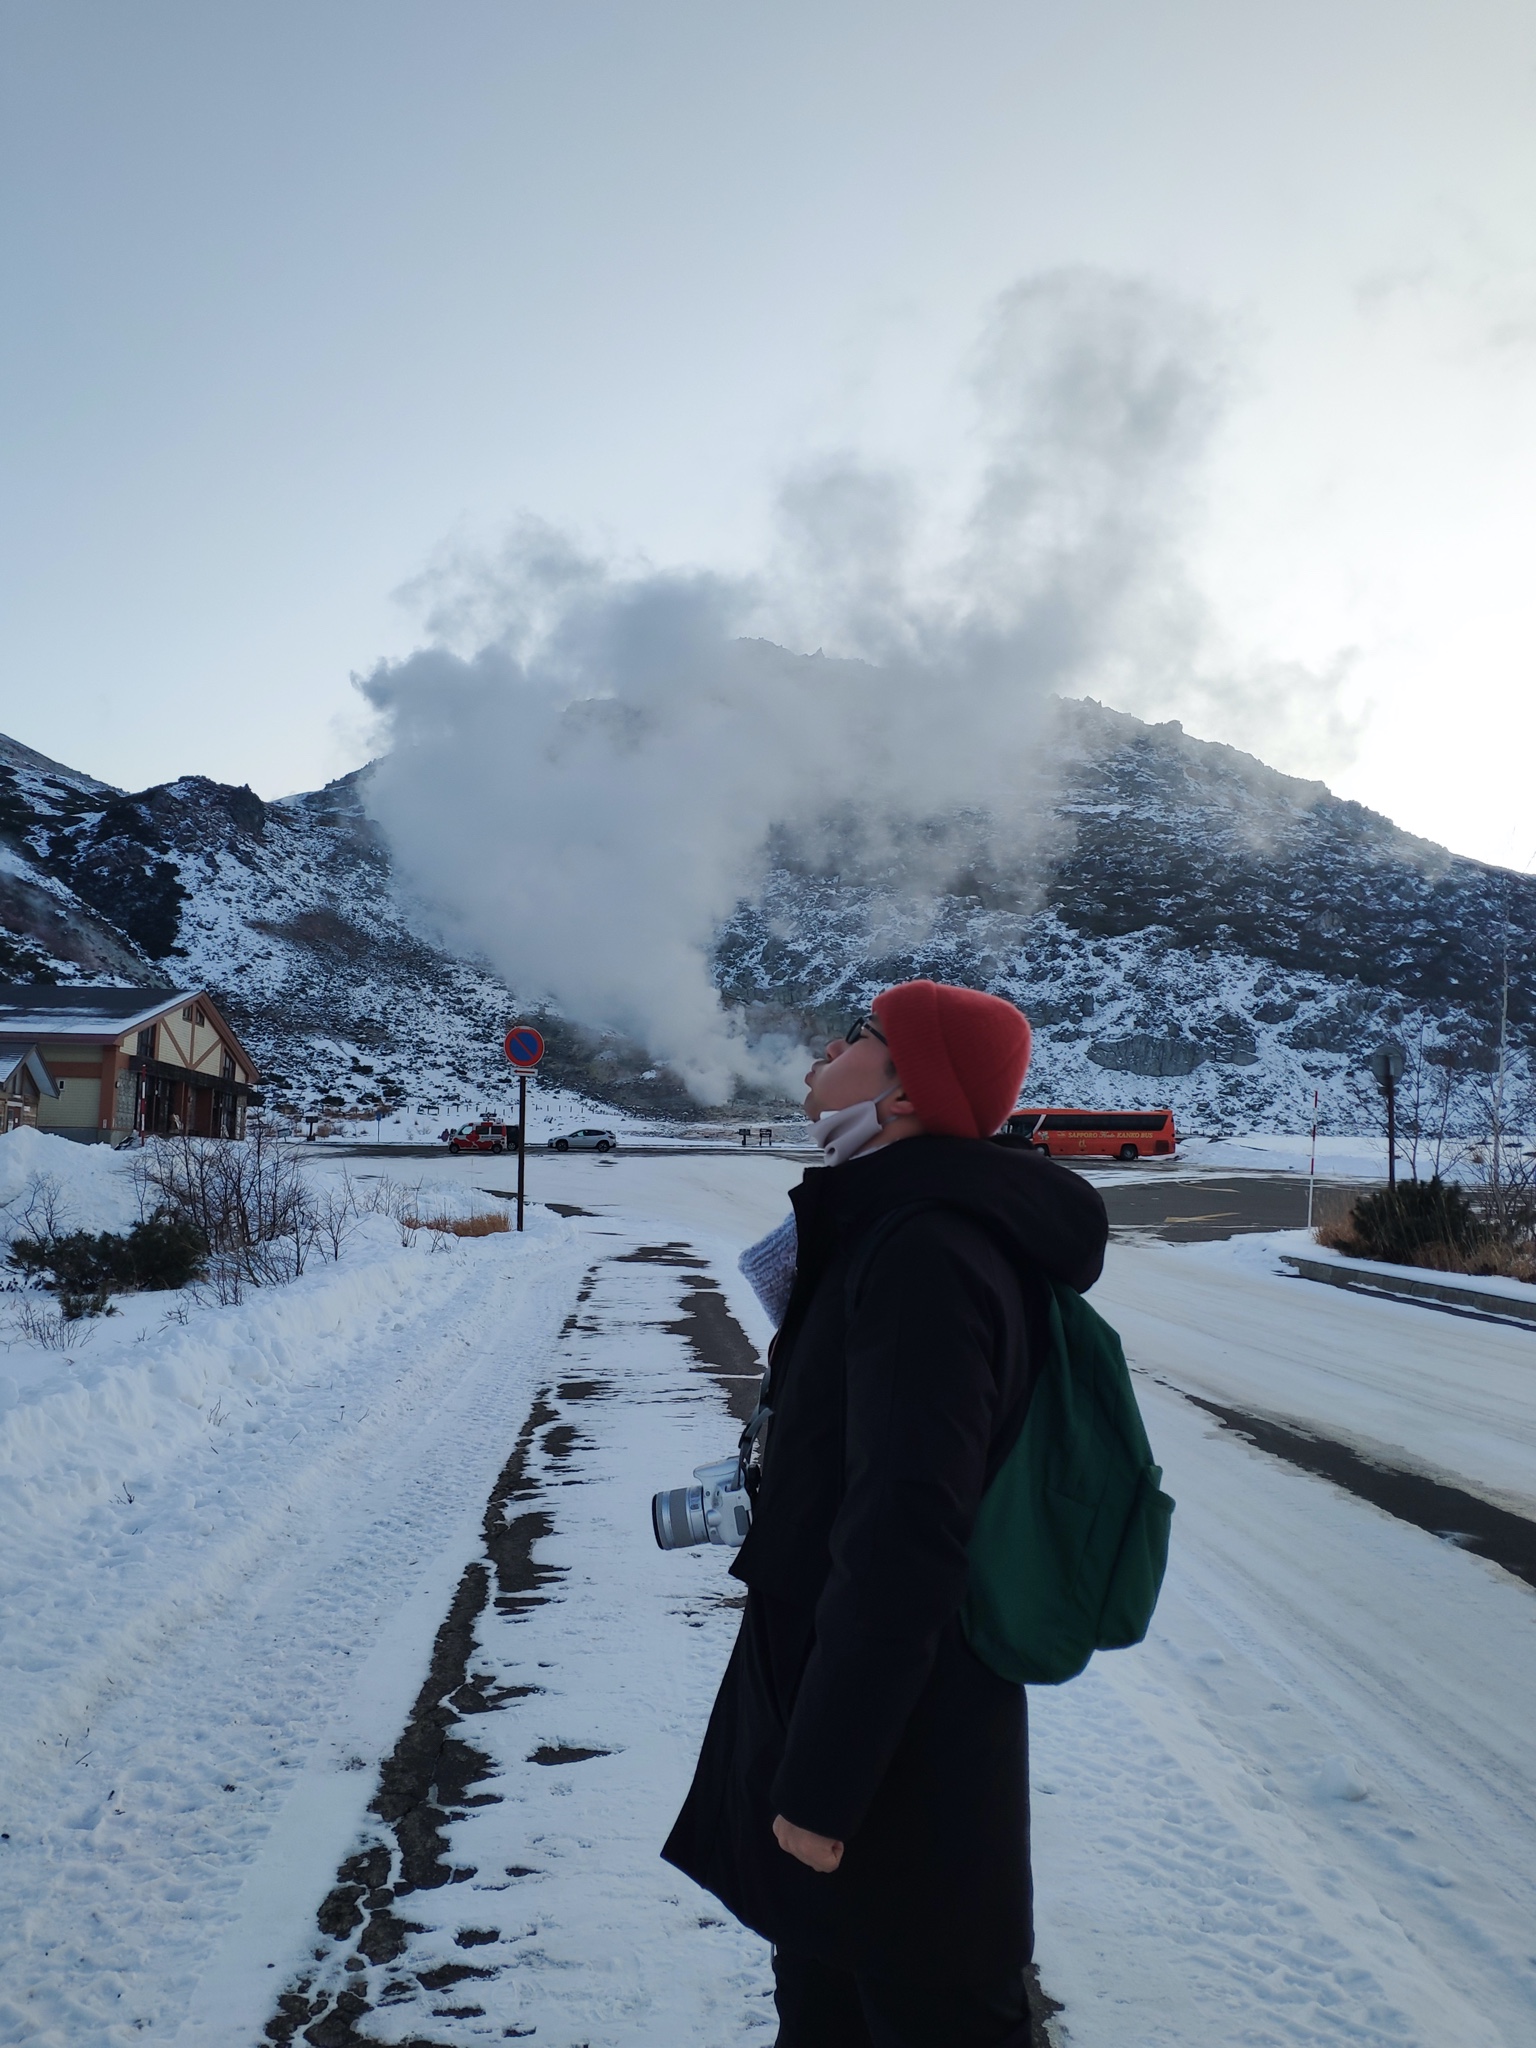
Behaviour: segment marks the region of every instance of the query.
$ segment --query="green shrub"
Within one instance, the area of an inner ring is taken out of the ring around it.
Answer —
[[[1405,1266],[1419,1263],[1427,1247],[1444,1247],[1453,1252],[1469,1255],[1480,1246],[1488,1234],[1461,1188],[1443,1183],[1438,1176],[1426,1182],[1410,1181],[1358,1200],[1350,1213],[1349,1234],[1356,1255]]]
[[[169,1216],[158,1216],[134,1225],[128,1233],[78,1231],[49,1238],[17,1237],[9,1249],[10,1266],[44,1282],[59,1297],[64,1315],[70,1319],[103,1313],[112,1292],[175,1290],[190,1284],[206,1272],[207,1246],[202,1233],[190,1222]]]

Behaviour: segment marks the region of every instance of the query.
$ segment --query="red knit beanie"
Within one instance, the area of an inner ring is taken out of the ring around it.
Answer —
[[[921,979],[894,986],[875,998],[872,1006],[903,1086],[927,1132],[977,1138],[990,1137],[1014,1109],[1031,1054],[1031,1028],[1016,1006],[992,994]]]

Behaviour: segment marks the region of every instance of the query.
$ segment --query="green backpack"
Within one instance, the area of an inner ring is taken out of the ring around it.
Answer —
[[[1081,1673],[1095,1650],[1131,1646],[1145,1637],[1164,1576],[1174,1502],[1161,1491],[1161,1468],[1154,1463],[1118,1334],[1074,1289],[1050,1283],[1050,1347],[1040,1366],[1020,1434],[980,1502],[969,1548],[969,1581],[961,1621],[970,1648],[998,1675],[1015,1683],[1059,1684]],[[884,1220],[864,1246],[849,1277],[849,1299],[880,1238],[913,1211],[903,1210]]]
[[[970,1576],[961,1623],[973,1651],[999,1675],[1016,1682],[1058,1684],[1079,1674],[1095,1650],[1131,1646],[1145,1638],[1166,1568],[1173,1502],[1162,1490],[1118,1335],[1078,1293],[1055,1283],[1050,1288],[1050,1347],[1031,1395],[1021,1434],[981,1500],[969,1548]]]

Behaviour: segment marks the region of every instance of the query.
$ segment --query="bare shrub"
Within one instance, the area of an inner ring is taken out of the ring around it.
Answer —
[[[383,1215],[395,1223],[399,1231],[402,1245],[408,1247],[414,1242],[416,1232],[422,1227],[416,1219],[424,1204],[422,1182],[417,1182],[413,1188],[384,1176],[370,1184],[366,1192],[359,1192],[357,1196],[358,1207],[361,1212]]]
[[[1415,1263],[1430,1269],[1450,1273],[1511,1278],[1529,1283],[1536,1282],[1536,1246],[1512,1246],[1491,1240],[1472,1253],[1451,1245],[1433,1244],[1422,1247]]]
[[[49,1245],[62,1235],[68,1224],[63,1183],[58,1175],[41,1171],[32,1173],[20,1194],[3,1205],[7,1235],[16,1238],[24,1237]]]
[[[13,1311],[13,1327],[21,1337],[51,1351],[66,1353],[80,1349],[89,1341],[93,1332],[91,1324],[80,1317],[66,1315],[62,1308],[45,1308],[36,1303],[22,1300]]]
[[[1320,1245],[1348,1254],[1358,1251],[1353,1228],[1351,1198],[1334,1189],[1319,1188],[1317,1192],[1313,1238]]]
[[[256,1126],[245,1141],[202,1140],[186,1136],[158,1140],[135,1156],[133,1168],[141,1205],[147,1213],[169,1214],[194,1224],[209,1247],[208,1282],[220,1303],[238,1303],[248,1287],[283,1283],[301,1275],[318,1230],[312,1191],[298,1163],[265,1126]]]
[[[334,1262],[339,1262],[342,1250],[359,1221],[360,1207],[357,1190],[349,1175],[344,1173],[340,1189],[331,1182],[313,1202],[315,1241],[323,1253],[328,1253]]]

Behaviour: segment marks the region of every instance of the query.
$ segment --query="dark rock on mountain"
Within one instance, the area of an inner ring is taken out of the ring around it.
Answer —
[[[1192,1073],[1211,1056],[1208,1049],[1186,1040],[1162,1038],[1140,1033],[1124,1039],[1090,1044],[1086,1049],[1088,1059],[1098,1066],[1115,1072],[1150,1078],[1184,1077]],[[1255,1055],[1243,1063],[1254,1064]]]

